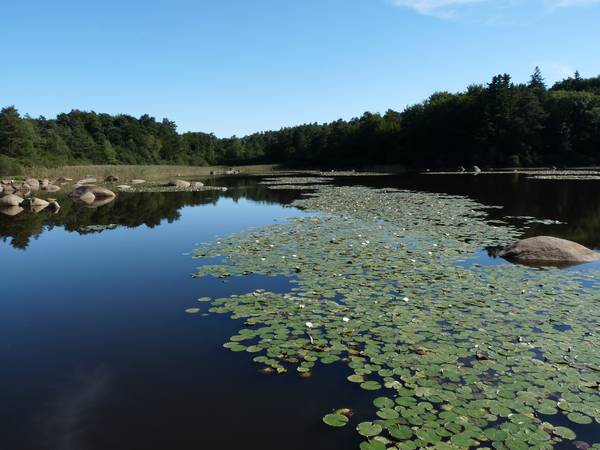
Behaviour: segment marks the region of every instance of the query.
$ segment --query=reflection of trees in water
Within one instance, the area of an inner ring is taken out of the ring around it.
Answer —
[[[104,225],[115,224],[132,228],[144,225],[152,228],[159,225],[163,219],[171,223],[180,218],[180,209],[184,207],[211,204],[216,204],[219,198],[230,198],[236,201],[245,198],[262,203],[273,203],[288,204],[298,197],[299,192],[279,191],[270,190],[259,184],[257,178],[238,177],[226,180],[229,190],[225,192],[217,191],[162,193],[121,193],[114,202],[99,208],[88,208],[74,203],[64,194],[54,196],[62,207],[56,216],[46,210],[36,214],[29,214],[25,212],[13,217],[0,215],[0,236],[5,243],[10,238],[12,247],[26,249],[31,238],[40,236],[46,229],[51,229],[56,226],[62,226],[68,231],[84,234],[98,231],[83,231],[79,228],[91,225]],[[222,185],[223,180],[216,179],[208,182]]]
[[[504,206],[504,209],[490,209],[490,219],[500,219],[506,216],[530,216],[538,218],[558,220],[566,224],[558,225],[528,224],[524,232],[525,236],[547,234],[572,240],[591,247],[600,247],[600,182],[564,180],[528,180],[518,175],[445,176],[439,175],[406,175],[391,177],[347,177],[336,179],[334,184],[358,184],[379,187],[394,187],[469,196],[483,204]],[[63,194],[57,197],[62,208],[56,216],[44,211],[36,215],[24,212],[14,217],[0,216],[0,238],[12,238],[12,245],[17,248],[26,248],[31,237],[40,235],[45,227],[64,226],[67,231],[78,231],[81,226],[114,224],[131,227],[145,225],[151,227],[158,226],[163,219],[172,222],[178,220],[181,208],[187,206],[214,204],[222,197],[237,201],[244,198],[263,203],[289,204],[301,195],[301,191],[271,190],[258,183],[260,179],[256,177],[234,177],[203,180],[209,185],[228,185],[228,192],[214,191],[167,193],[122,193],[110,204],[97,209],[90,209],[75,204]]]
[[[541,219],[553,219],[565,223],[560,225],[547,225],[536,223],[525,224],[524,233],[525,237],[548,234],[558,237],[575,241],[587,246],[595,248],[600,247],[600,181],[564,180],[531,180],[517,174],[509,175],[422,175],[418,176],[406,175],[396,177],[395,187],[468,196],[486,205],[504,206],[502,209],[489,209],[490,219],[502,219],[507,216],[529,216]],[[381,178],[377,183],[389,186],[395,184]],[[523,221],[510,222],[522,227]]]

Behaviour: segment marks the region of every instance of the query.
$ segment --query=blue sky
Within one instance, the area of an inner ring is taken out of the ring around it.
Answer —
[[[17,1],[4,0],[0,13],[0,105],[14,105],[24,114],[51,117],[74,108],[138,116],[144,113],[176,121],[180,131],[208,131],[224,137],[308,122],[321,122],[358,116],[365,111],[382,112],[389,108],[398,109],[422,100],[437,90],[459,91],[472,83],[485,83],[496,73],[507,72],[523,82],[538,64],[549,82],[561,79],[577,69],[585,76],[600,75],[600,0],[189,0]]]

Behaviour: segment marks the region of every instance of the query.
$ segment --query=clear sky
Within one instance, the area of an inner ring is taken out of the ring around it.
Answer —
[[[508,72],[518,81],[524,81],[538,64],[549,83],[579,70],[584,77],[600,75],[600,0],[145,0],[40,0],[20,1],[0,0],[0,106],[15,105],[23,114],[51,116],[74,109],[166,117],[177,122],[180,131],[205,131],[227,136],[309,122],[321,122],[361,115],[363,111],[383,112],[389,108],[400,110],[439,90],[458,91],[473,83],[486,83],[495,73]]]

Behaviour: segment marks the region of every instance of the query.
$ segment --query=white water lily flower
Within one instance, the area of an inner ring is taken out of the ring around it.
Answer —
[[[404,302],[408,302],[411,300],[407,297],[404,297],[403,300]]]
[[[350,320],[351,319],[347,317],[343,317],[342,321],[343,320],[345,322],[349,322]]]
[[[306,324],[305,325],[309,328],[313,328],[314,326],[312,322],[306,322]]]
[[[300,304],[299,307],[301,308],[305,308],[305,305],[304,304]]]

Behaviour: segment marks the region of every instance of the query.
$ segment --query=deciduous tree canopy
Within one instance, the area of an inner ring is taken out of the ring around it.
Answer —
[[[294,166],[349,167],[377,164],[399,164],[414,168],[464,166],[474,164],[485,166],[582,165],[600,164],[600,77],[584,79],[578,73],[547,88],[541,72],[537,67],[527,84],[514,83],[508,74],[496,75],[487,85],[473,85],[459,93],[437,92],[427,99],[400,112],[389,110],[384,114],[366,113],[349,121],[339,120],[325,124],[308,124],[241,137],[219,138],[212,134],[197,132],[178,133],[174,122],[167,119],[160,121],[147,115],[137,118],[126,115],[112,115],[75,110],[52,119],[24,117],[11,105],[0,110],[0,172],[15,171],[15,165],[54,165],[83,163],[114,164],[180,164],[201,165],[259,163],[281,163]]]

